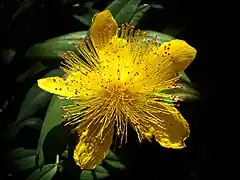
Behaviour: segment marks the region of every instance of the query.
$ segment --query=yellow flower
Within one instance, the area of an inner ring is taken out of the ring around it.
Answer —
[[[66,113],[64,119],[68,121],[67,124],[76,124],[77,126],[74,130],[79,134],[79,140],[74,151],[74,158],[77,164],[83,169],[92,169],[99,165],[106,156],[113,140],[114,130],[115,128],[120,145],[127,142],[127,131],[128,125],[136,131],[140,142],[144,139],[151,140],[153,136],[159,144],[164,147],[177,149],[185,147],[184,140],[188,137],[190,132],[188,123],[174,106],[174,102],[178,101],[177,97],[172,97],[171,95],[160,93],[163,90],[176,87],[176,83],[179,79],[177,72],[183,71],[193,60],[196,55],[196,50],[190,46],[185,41],[179,40],[174,40],[161,44],[157,43],[155,37],[150,41],[146,40],[146,34],[129,25],[123,25],[119,29],[109,10],[98,13],[94,16],[88,37],[80,40],[80,44],[76,45],[78,53],[68,51],[62,55],[64,60],[62,69],[67,73],[67,77],[63,78],[59,77],[51,77],[38,80],[39,87],[47,91],[64,97],[73,101],[73,104],[64,107]]]

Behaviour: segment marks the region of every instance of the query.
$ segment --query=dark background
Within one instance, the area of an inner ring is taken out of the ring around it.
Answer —
[[[193,83],[194,88],[200,92],[201,96],[201,100],[190,104],[184,104],[181,106],[183,113],[189,120],[192,134],[188,141],[188,146],[183,152],[179,153],[163,150],[164,156],[156,157],[151,154],[157,149],[154,144],[149,148],[142,147],[141,151],[135,153],[139,155],[143,152],[149,156],[136,159],[142,165],[132,170],[134,179],[184,179],[188,180],[215,179],[232,179],[230,148],[232,145],[230,131],[233,121],[229,116],[230,112],[227,109],[225,93],[225,87],[229,82],[226,75],[229,71],[228,65],[227,61],[231,61],[231,49],[234,45],[229,42],[225,45],[227,31],[232,25],[230,16],[234,15],[235,11],[227,8],[227,4],[213,1],[168,0],[155,0],[149,1],[145,0],[143,3],[153,4],[154,8],[149,11],[138,27],[140,29],[149,29],[157,31],[161,31],[167,27],[176,27],[184,30],[177,36],[185,40],[198,50],[196,59],[186,71]],[[20,106],[26,92],[31,85],[21,86],[15,83],[15,78],[28,69],[29,65],[24,60],[24,55],[29,47],[34,44],[53,37],[71,32],[82,30],[87,30],[87,26],[72,18],[74,11],[71,7],[73,0],[55,0],[51,1],[43,0],[37,0],[31,6],[26,8],[23,13],[19,15],[12,22],[12,16],[20,6],[21,0],[6,0],[1,3],[0,53],[1,57],[0,78],[1,76],[1,109],[5,108],[1,115],[1,123],[3,128],[9,119],[16,118]],[[105,0],[98,0],[94,5],[94,9],[103,10],[110,1]],[[156,4],[162,5],[165,9],[157,8]],[[5,101],[8,101],[8,105],[4,107]],[[4,151],[4,147],[2,144],[2,151]]]

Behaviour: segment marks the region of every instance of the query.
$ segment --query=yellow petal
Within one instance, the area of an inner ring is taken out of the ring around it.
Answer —
[[[184,71],[188,66],[194,59],[196,55],[196,50],[185,42],[186,41],[180,40],[171,40],[173,41],[163,43],[159,48],[158,50],[160,54],[160,61],[169,61],[171,64],[172,72],[175,73],[182,71]]]
[[[100,50],[104,48],[109,43],[113,36],[114,36],[117,34],[117,30],[118,26],[116,22],[113,18],[110,11],[109,10],[105,10],[105,11],[98,13],[94,16],[90,30],[90,36],[94,46],[97,50]]]
[[[152,136],[154,136],[157,142],[163,147],[177,149],[184,148],[185,146],[184,140],[188,137],[190,133],[189,126],[187,122],[180,113],[177,109],[169,105],[157,102],[150,102],[146,106],[142,108],[141,112],[137,112],[139,113],[138,119],[131,120],[134,128],[140,136],[140,140],[143,138],[147,139],[151,139]],[[137,126],[135,125],[137,121]]]
[[[82,122],[82,126],[81,123],[79,127],[81,133],[80,134],[80,138],[78,143],[75,148],[74,153],[74,159],[77,165],[78,165],[83,169],[90,170],[95,168],[102,163],[103,159],[105,158],[108,153],[110,146],[112,143],[113,134],[114,128],[114,121],[108,125],[108,126],[103,129],[102,134],[103,135],[99,136],[99,132],[101,132],[101,127],[103,123],[96,124],[92,124],[92,125],[88,127],[86,126],[90,124]],[[86,131],[82,131],[81,132],[82,128],[87,129]]]
[[[81,85],[80,84],[79,78],[80,76],[80,72],[77,72],[73,73],[66,78],[56,77],[51,77],[40,79],[38,81],[38,86],[42,89],[51,93],[58,95],[67,97],[71,97],[83,95],[86,93],[86,90],[80,89]]]
[[[160,125],[159,123],[155,124],[152,125],[155,131],[154,130],[154,135],[157,142],[164,147],[169,148],[179,149],[180,148],[184,148],[185,146],[184,140],[188,137],[189,137],[190,131],[189,126],[187,122],[181,114],[176,108],[169,106],[165,106],[166,110],[170,113],[167,114],[161,113],[156,114],[156,116],[160,117],[165,120],[164,126]]]

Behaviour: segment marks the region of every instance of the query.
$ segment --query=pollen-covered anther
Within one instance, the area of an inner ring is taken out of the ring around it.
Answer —
[[[178,79],[175,81],[178,83],[182,83],[183,82],[183,78],[181,74],[179,77],[178,75]]]
[[[157,35],[153,38],[152,39],[152,44],[157,45]]]
[[[152,44],[156,44],[156,38],[153,38],[152,40]]]
[[[176,102],[184,100],[183,99],[179,97],[181,96],[173,95],[171,96],[172,99],[174,99],[172,100]]]
[[[177,87],[177,83],[173,82],[172,85],[172,86],[176,88]]]
[[[63,53],[61,53],[60,56],[63,57],[67,55],[67,53],[65,52]]]
[[[130,29],[131,27],[127,22],[126,25],[126,29]]]
[[[66,114],[62,114],[62,119],[67,119],[68,115]]]
[[[138,35],[142,32],[140,31],[142,30],[138,29],[136,30],[135,31],[136,35]]]
[[[61,66],[59,66],[59,69],[65,72],[65,68]]]
[[[72,54],[73,56],[74,52],[70,50],[67,50],[67,54],[68,52],[71,56]]]
[[[181,105],[178,103],[173,106],[179,107]]]

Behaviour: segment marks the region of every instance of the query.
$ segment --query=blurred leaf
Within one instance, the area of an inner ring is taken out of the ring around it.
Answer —
[[[107,7],[104,9],[109,9],[111,12],[118,25],[125,24],[125,23],[129,23],[130,20],[133,16],[137,10],[138,7],[141,1],[142,0],[115,0]]]
[[[25,106],[22,105],[18,116],[16,122],[17,123],[18,123],[25,119],[33,116],[41,109],[45,108],[49,103],[51,99],[52,96],[53,95],[45,91],[42,91],[39,93],[40,90],[39,90],[38,86],[34,85],[28,92],[28,93],[24,101],[24,104]],[[30,95],[34,95],[32,94],[36,94],[36,96],[30,99]],[[27,102],[29,103],[26,103]]]
[[[151,6],[147,4],[142,4],[144,5],[140,5],[137,10],[133,17],[131,19],[129,23],[129,24],[133,26],[137,26],[141,19],[150,8]]]
[[[12,49],[0,49],[0,53],[1,57],[0,55],[1,62],[3,62],[3,64],[8,64],[12,62],[16,55],[16,51]]]
[[[65,34],[64,35],[49,39],[45,41],[46,43],[50,42],[54,42],[64,40],[77,40],[77,41],[81,38],[86,36],[87,32],[88,31],[80,31],[76,32]]]
[[[17,78],[16,81],[18,83],[22,83],[26,81],[26,80],[35,76],[43,71],[47,69],[41,62],[38,62],[35,64],[29,69]]]
[[[82,15],[84,16],[77,15],[73,15],[74,18],[78,20],[85,25],[89,27],[90,27],[91,23],[91,21],[89,21],[89,20],[91,16],[89,15]]]
[[[58,3],[59,1],[59,3],[61,6],[72,5],[80,1],[78,0],[62,0],[58,1],[60,0],[56,0]]]
[[[22,128],[26,126],[29,127],[38,129],[41,128],[43,122],[41,118],[37,117],[31,117],[33,118],[26,119],[20,123],[19,124],[19,128]]]
[[[20,130],[25,127],[35,128],[37,129],[41,129],[42,123],[43,122],[41,118],[37,117],[31,117],[33,118],[29,118],[22,121],[18,124],[17,124],[14,122],[7,127],[4,131],[2,136],[0,136],[7,140],[15,138]]]
[[[66,150],[60,155],[63,156],[64,158],[68,158],[68,150]]]
[[[8,140],[16,137],[16,136],[20,129],[21,129],[27,126],[27,127],[36,128],[40,128],[42,124],[42,120],[40,118],[34,117],[37,112],[48,105],[53,95],[47,92],[46,92],[39,88],[37,84],[35,84],[28,92],[21,106],[19,114],[16,120],[12,123],[2,132],[1,133],[3,139]],[[56,76],[60,76],[64,74],[60,69],[55,69],[48,72],[48,73],[43,76],[43,78],[47,77]]]
[[[27,118],[34,116],[39,110],[47,106],[51,100],[52,94],[49,93],[40,89],[36,83],[28,92],[21,106],[20,111],[17,118],[16,123],[16,124]],[[58,76],[63,74],[63,72],[61,70],[57,69],[58,70],[53,70],[46,74],[44,77],[54,76]]]
[[[78,31],[80,32],[76,32],[68,34],[67,34],[57,37],[50,39],[42,43],[39,43],[34,45],[29,48],[25,56],[25,58],[26,58],[30,60],[41,60],[41,61],[45,66],[50,67],[50,68],[59,66],[62,59],[59,55],[62,53],[66,52],[68,50],[72,50],[76,52],[77,50],[73,43],[78,43],[81,37],[85,37],[87,35],[87,31]]]
[[[12,171],[8,173],[14,173],[19,172],[30,169],[36,167],[35,160],[36,150],[34,149],[30,149],[18,148],[14,150],[10,151],[8,155],[9,170]]]
[[[165,7],[160,4],[155,3],[157,2],[153,3],[155,2],[151,3],[150,2],[150,6],[153,8],[158,9],[165,9],[163,8]]]
[[[90,7],[86,7],[86,6],[83,8],[87,8],[87,13],[83,14],[84,15],[79,15],[77,14],[73,15],[74,18],[78,20],[85,25],[89,27],[91,26],[92,20],[92,19],[97,12],[99,12],[99,10],[94,9]]]
[[[34,91],[30,89],[25,98],[22,104],[22,106],[25,106],[30,103],[28,102],[32,100],[30,99],[32,99],[38,94],[42,92],[43,92],[43,90],[39,88],[37,84],[36,84],[31,88],[35,90]],[[43,76],[43,78],[47,77],[56,76],[61,76],[65,73],[59,69],[55,69],[53,70],[52,70],[47,73]]]
[[[12,16],[12,20],[9,22],[8,27],[10,27],[13,21],[20,15],[26,11],[26,10],[31,8],[34,4],[36,0],[24,0],[20,6]]]
[[[162,93],[171,94],[180,98],[185,102],[190,102],[198,100],[200,95],[199,94],[198,92],[187,84],[185,83],[181,83],[181,88],[175,88],[161,91]]]
[[[167,28],[163,30],[162,33],[167,34],[171,36],[176,37],[180,34],[180,29],[178,28]]]
[[[115,0],[111,2],[105,9],[109,9],[110,10],[113,17],[116,17],[124,7],[125,7],[129,0]]]
[[[58,169],[58,165],[56,164],[49,164],[47,165],[46,165],[41,168],[36,169],[26,180],[51,180],[54,176],[56,173]]]
[[[44,121],[41,131],[38,143],[38,147],[37,149],[38,151],[36,159],[36,162],[38,166],[42,166],[44,163],[44,155],[43,148],[44,142],[47,136],[50,131],[57,127],[57,125],[61,124],[62,120],[62,115],[63,111],[61,108],[61,106],[66,105],[70,103],[70,101],[67,101],[58,99],[56,95],[54,95],[49,105]],[[55,138],[61,138],[61,134],[58,134],[58,137]],[[55,145],[57,144],[52,144]]]

